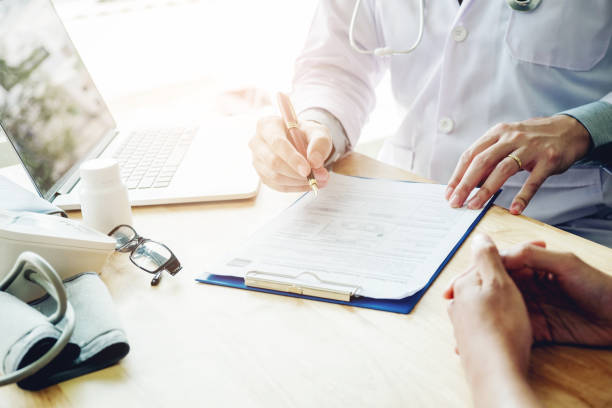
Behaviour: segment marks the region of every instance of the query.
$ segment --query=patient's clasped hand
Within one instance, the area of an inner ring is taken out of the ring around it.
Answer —
[[[526,381],[532,343],[547,343],[611,347],[612,343],[612,277],[593,268],[573,254],[546,250],[544,242],[538,241],[527,243],[500,254],[492,240],[484,235],[476,235],[472,242],[473,259],[470,267],[453,281],[443,295],[450,300],[448,311],[454,330],[457,347],[476,406],[499,406],[503,400],[513,406],[539,406],[538,401]]]

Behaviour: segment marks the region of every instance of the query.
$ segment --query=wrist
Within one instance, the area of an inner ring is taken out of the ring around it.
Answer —
[[[574,162],[579,160],[586,156],[591,149],[593,145],[591,136],[587,128],[582,123],[572,116],[563,114],[558,116],[562,122],[565,131],[569,138],[569,143],[574,153]]]
[[[523,367],[510,359],[505,357],[499,358],[480,358],[477,364],[472,364],[473,369],[468,368],[466,363],[466,376],[471,385],[478,388],[483,387],[491,389],[495,388],[498,383],[504,384],[510,382],[517,383],[522,382],[526,382],[527,376],[527,367]]]
[[[299,114],[300,121],[312,121],[324,126],[328,129],[331,138],[332,148],[331,152],[324,162],[324,166],[327,167],[337,160],[350,149],[350,142],[342,125],[337,118],[325,109],[317,108],[310,108],[303,111]]]
[[[470,380],[470,387],[475,407],[505,407],[503,406],[515,407],[519,406],[526,407],[538,406],[537,400],[530,387],[528,381],[527,373],[515,368],[503,367],[498,366],[497,370],[491,370],[486,374]]]
[[[526,356],[517,351],[511,352],[512,348],[499,342],[497,338],[485,344],[481,343],[478,348],[462,351],[461,356],[467,379],[474,396],[480,395],[484,398],[492,398],[497,399],[511,384],[513,388],[527,384],[527,377],[529,361],[529,351]]]
[[[612,135],[609,130],[612,119],[612,101],[600,100],[572,108],[560,113],[560,115],[566,115],[574,118],[582,124],[589,132],[591,138],[592,148],[596,149],[612,142]]]

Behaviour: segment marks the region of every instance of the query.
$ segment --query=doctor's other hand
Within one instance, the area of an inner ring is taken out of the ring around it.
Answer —
[[[281,118],[277,116],[264,117],[258,121],[256,133],[249,143],[252,154],[254,167],[264,183],[278,191],[289,192],[308,191],[310,187],[307,178],[311,171],[315,177],[319,188],[324,188],[329,178],[329,173],[323,166],[325,161],[332,152],[332,140],[329,130],[324,126],[314,121],[303,121],[298,124],[299,128],[305,135],[308,143],[307,158],[303,157],[295,148],[289,140],[286,134],[285,126]]]
[[[503,254],[502,261],[519,288],[527,305],[535,341],[539,343],[553,343],[598,346],[612,346],[612,276],[605,274],[590,266],[571,253],[564,253],[547,250],[543,242],[520,245]]]
[[[480,185],[480,191],[467,202],[468,208],[479,209],[513,174],[525,169],[530,173],[523,186],[514,198],[509,211],[514,215],[522,213],[531,199],[542,184],[550,175],[561,173],[568,169],[572,164],[586,155],[591,145],[590,134],[582,124],[572,117],[565,115],[557,115],[549,117],[529,119],[523,122],[498,124],[490,129],[462,154],[452,176],[449,181],[446,196],[452,207],[461,207],[474,188]]]
[[[532,341],[532,334],[527,309],[519,290],[506,271],[496,247],[488,236],[477,233],[472,242],[472,263],[466,272],[456,278],[445,292],[444,297],[451,300],[448,306],[448,313],[453,326],[457,348],[473,397],[476,407],[509,406],[539,406],[527,382],[527,377]]]

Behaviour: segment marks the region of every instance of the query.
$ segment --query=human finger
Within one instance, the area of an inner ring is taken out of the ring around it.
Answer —
[[[276,171],[269,166],[268,163],[260,160],[254,160],[253,165],[261,179],[265,184],[279,191],[285,192],[308,191],[311,189],[310,185],[307,179],[302,177],[297,178],[286,176]],[[321,177],[318,177],[317,184],[318,188],[321,189],[326,187],[328,181],[329,175],[327,174]],[[317,170],[323,170],[327,173],[327,171],[323,168]]]
[[[546,248],[547,246],[546,242],[541,240],[536,240],[532,241],[529,241],[513,247],[509,249],[500,250],[499,252],[501,257],[502,257],[502,261],[505,266],[505,258],[510,255],[514,253],[521,248],[525,246],[532,245],[538,246],[542,248]]]
[[[475,195],[467,203],[468,208],[473,209],[480,209],[486,201],[490,199],[503,185],[508,179],[521,170],[516,161],[510,156],[506,155],[495,167],[491,173],[486,177],[485,181]],[[520,149],[514,154],[521,154]]]
[[[514,215],[521,214],[537,191],[551,173],[545,165],[537,165],[530,174],[521,188],[519,192],[514,198],[510,208],[510,213]]]
[[[448,300],[452,300],[454,296],[454,290],[452,284],[451,284],[444,290],[443,294],[443,298]]]
[[[472,241],[472,254],[475,264],[478,265],[478,272],[480,273],[483,284],[490,284],[501,279],[502,281],[507,275],[497,248],[489,236],[485,234],[476,234]]]
[[[329,173],[323,166],[333,147],[331,136],[328,128],[316,122],[310,121],[306,121],[300,124],[300,129],[303,130],[308,143],[307,148],[307,159],[312,169],[312,173],[316,180],[319,187],[323,187],[329,177]]]
[[[474,268],[472,266],[465,271],[458,275],[453,278],[446,289],[443,294],[444,299],[452,299],[454,296],[454,286],[456,282],[458,279],[463,277],[467,274],[471,272]]]
[[[317,182],[318,188],[322,188],[326,186],[329,179],[329,173],[325,167],[320,167],[322,168],[313,168],[312,170],[312,174],[314,175]]]
[[[285,175],[277,171],[270,166],[269,163],[258,159],[253,160],[253,165],[263,182],[270,185],[270,183],[276,186],[304,186],[304,187],[309,185],[306,179],[301,177],[297,178]]]
[[[308,184],[296,185],[283,184],[279,183],[273,178],[269,177],[256,166],[255,168],[261,179],[263,183],[272,188],[278,191],[283,192],[302,192],[309,191],[310,187]]]
[[[521,269],[516,269],[510,268],[507,262],[507,257],[510,257],[523,247],[533,245],[542,248],[546,248],[546,243],[543,241],[537,240],[533,241],[527,242],[519,246],[515,246],[509,250],[500,251],[502,262],[509,275],[519,287],[525,287],[527,282],[529,284],[537,272],[533,269],[525,266],[521,266]],[[545,274],[551,276],[548,272]]]
[[[510,270],[509,273],[510,276],[514,281],[519,283],[522,282],[531,280],[534,276],[535,272],[533,269],[524,267],[524,268],[516,270]]]
[[[311,170],[310,165],[306,159],[296,149],[287,138],[285,126],[280,117],[272,116],[258,122],[257,129],[257,133],[265,142],[269,147],[271,151],[283,161],[288,164],[290,168],[303,177],[307,177]]]
[[[443,294],[443,298],[450,300],[452,300],[454,297],[454,284],[457,278],[455,278],[455,280],[454,278],[445,290],[444,290]],[[462,274],[463,275],[458,275],[460,276],[464,275]]]
[[[270,169],[275,173],[288,177],[301,180],[302,182],[306,183],[306,179],[292,168],[286,161],[272,151],[269,145],[262,139],[253,138],[249,145],[253,154],[253,164],[256,165],[256,162]]]
[[[511,270],[518,270],[526,267],[540,270],[553,272],[562,270],[576,260],[576,256],[570,253],[563,253],[546,249],[538,245],[524,244],[511,250],[503,257],[503,262],[505,267]]]
[[[461,155],[453,173],[450,179],[449,179],[445,195],[446,200],[449,200],[452,194],[463,177],[469,166],[476,156],[499,140],[501,129],[499,124],[490,129]]]
[[[302,129],[307,139],[308,144],[307,149],[307,158],[310,164],[313,169],[318,169],[323,167],[325,161],[331,152],[333,144],[332,143],[331,135],[327,127],[315,122],[307,121],[300,124],[300,129]]]
[[[272,184],[274,183],[266,182],[264,181],[265,184],[277,191],[285,193],[298,192],[307,192],[311,189],[310,188],[309,186],[299,187],[295,186],[277,185]]]
[[[447,310],[447,314],[452,322],[454,322],[455,305],[455,301],[454,299],[450,299],[450,301],[448,302],[446,310]]]
[[[463,274],[457,278],[453,285],[453,299],[459,299],[466,294],[470,292],[468,290],[480,287],[482,283],[481,277],[476,270],[471,270],[464,274]]]
[[[461,207],[472,191],[478,184],[490,174],[497,164],[504,160],[508,153],[512,152],[515,148],[511,143],[495,143],[477,155],[471,162],[453,193],[449,201],[451,206],[455,208]]]

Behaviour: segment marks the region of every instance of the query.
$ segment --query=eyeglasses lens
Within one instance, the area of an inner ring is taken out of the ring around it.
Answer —
[[[154,272],[171,259],[171,252],[164,246],[153,241],[146,241],[140,245],[132,252],[131,257],[132,261],[139,267],[149,272]]]
[[[136,237],[136,233],[133,229],[126,226],[122,226],[112,233],[112,237],[116,240],[116,244],[115,249],[122,252],[126,252],[132,249],[134,245],[127,245]]]

